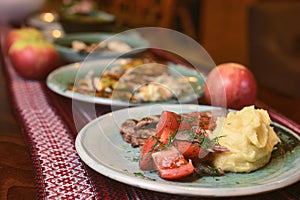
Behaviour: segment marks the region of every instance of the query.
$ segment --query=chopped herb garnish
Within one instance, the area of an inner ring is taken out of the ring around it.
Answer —
[[[143,174],[140,172],[134,172],[134,174],[137,178],[138,177],[142,178],[146,180],[156,181],[156,179],[148,177],[147,177]]]

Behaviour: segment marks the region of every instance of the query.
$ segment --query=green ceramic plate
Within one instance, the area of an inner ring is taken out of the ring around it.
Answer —
[[[250,195],[275,190],[292,184],[300,180],[300,139],[298,135],[290,130],[278,124],[273,123],[275,131],[288,148],[293,149],[292,151],[280,156],[273,155],[271,162],[264,167],[252,173],[229,173],[220,177],[214,177],[210,176],[201,178],[193,181],[179,182],[163,180],[155,173],[141,171],[138,164],[139,152],[139,148],[132,148],[130,144],[124,142],[120,133],[119,134],[120,126],[126,119],[133,118],[140,119],[146,116],[160,114],[162,110],[167,110],[179,113],[198,111],[205,111],[219,109],[214,107],[184,104],[186,105],[157,105],[137,107],[115,111],[102,116],[92,121],[83,128],[79,133],[76,139],[75,147],[79,155],[85,163],[98,172],[113,179],[127,184],[146,189],[160,192],[192,196],[216,196],[221,197]]]
[[[149,104],[154,104],[152,103],[146,103],[140,104],[114,99],[85,95],[80,93],[73,92],[67,89],[71,85],[75,83],[80,79],[86,76],[89,71],[93,71],[95,75],[101,76],[102,72],[109,66],[110,67],[121,64],[125,59],[117,59],[111,64],[112,60],[108,59],[101,59],[97,60],[92,60],[84,62],[80,62],[67,65],[59,68],[51,72],[48,76],[46,82],[47,86],[53,91],[63,96],[77,100],[85,102],[108,105],[119,106],[135,106]],[[182,76],[188,77],[194,80],[191,83],[190,81],[193,92],[187,94],[181,97],[176,100],[172,100],[161,102],[159,103],[192,103],[196,102],[199,97],[203,95],[204,89],[204,77],[195,70],[183,66],[170,63],[168,65],[170,73],[175,77]]]
[[[71,34],[68,34],[61,38],[56,38],[53,42],[59,54],[62,59],[68,62],[77,62],[82,61],[86,59],[91,60],[89,59],[110,58],[117,58],[127,53],[133,52],[133,54],[142,52],[149,46],[148,42],[137,34],[129,34],[121,33],[123,34],[103,33],[75,33]],[[89,54],[85,52],[80,52],[74,51],[71,47],[71,43],[75,40],[80,41],[91,44],[92,43],[97,43],[103,41],[108,41],[117,40],[126,43],[133,49],[129,52],[121,52],[123,53],[108,51],[95,51]]]

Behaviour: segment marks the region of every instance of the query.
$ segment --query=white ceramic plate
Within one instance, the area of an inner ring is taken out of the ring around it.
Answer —
[[[126,59],[118,59],[111,65],[112,60],[108,59],[101,59],[97,60],[93,60],[80,63],[75,63],[64,66],[57,69],[51,72],[48,76],[46,82],[47,86],[53,91],[63,96],[77,100],[92,103],[108,105],[117,106],[136,106],[142,104],[132,103],[130,102],[107,98],[92,96],[87,95],[71,91],[67,89],[70,85],[72,85],[82,77],[86,76],[87,73],[92,70],[96,74],[100,75],[108,66],[108,65],[113,66],[119,64]],[[198,98],[203,95],[204,87],[204,77],[198,73],[194,70],[183,66],[174,64],[170,64],[169,67],[171,74],[175,76],[186,76],[191,77],[196,81],[191,84],[194,90],[193,94],[189,94],[181,97],[175,101],[176,100],[170,100],[162,103],[174,103],[176,102],[185,103],[197,101]],[[143,105],[148,104],[154,104],[152,103],[143,103]]]
[[[251,195],[274,190],[287,186],[300,180],[300,145],[299,147],[300,138],[294,133],[286,128],[274,123],[273,125],[275,130],[280,137],[291,142],[289,138],[293,138],[293,142],[297,144],[293,153],[288,153],[283,156],[272,158],[271,162],[263,168],[255,172],[244,174],[232,173],[228,173],[224,176],[218,177],[204,177],[192,182],[176,182],[164,180],[158,177],[157,173],[140,171],[138,162],[139,152],[139,148],[132,148],[130,144],[124,142],[119,132],[119,127],[126,119],[131,118],[141,119],[143,117],[150,115],[160,114],[162,110],[168,110],[180,113],[184,112],[201,111],[208,111],[216,108],[207,106],[189,105],[170,105],[156,105],[130,108],[116,111],[102,116],[94,120],[85,126],[78,134],[75,145],[79,155],[85,163],[93,169],[102,174],[113,179],[127,184],[146,189],[160,192],[192,196],[218,196],[222,197],[231,196]]]

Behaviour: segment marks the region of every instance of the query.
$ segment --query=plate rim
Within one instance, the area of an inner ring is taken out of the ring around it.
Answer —
[[[250,186],[237,188],[233,187],[229,188],[223,187],[222,188],[192,188],[187,186],[177,185],[171,185],[175,188],[171,191],[169,191],[164,183],[154,182],[148,181],[143,179],[142,182],[140,178],[127,175],[123,173],[118,172],[104,166],[94,161],[85,151],[80,151],[85,148],[81,144],[82,138],[86,134],[86,130],[95,123],[96,123],[103,118],[107,117],[112,114],[110,112],[99,117],[93,120],[87,124],[81,129],[76,137],[75,142],[75,148],[79,156],[86,164],[97,172],[103,175],[120,182],[133,186],[152,191],[161,192],[169,194],[173,194],[189,196],[218,197],[230,197],[252,195],[259,194],[276,190],[290,185],[299,181],[300,179],[300,173],[297,174],[297,176],[290,177],[286,177],[278,181],[265,184],[261,185]],[[286,130],[291,133],[300,141],[300,136],[296,133],[290,129],[276,122],[271,123]],[[152,106],[143,106],[139,107],[124,108],[113,112],[124,112],[129,109],[131,110],[140,109],[144,109]],[[219,109],[219,107],[203,105],[193,104],[183,104],[186,106],[195,106],[210,109]],[[165,107],[179,107],[184,105],[173,104],[164,104]],[[96,163],[99,168],[94,167]],[[216,193],[216,189],[219,191]],[[297,170],[297,168],[293,170]]]

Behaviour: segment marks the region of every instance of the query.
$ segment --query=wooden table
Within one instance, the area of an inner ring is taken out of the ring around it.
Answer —
[[[29,155],[27,146],[22,137],[22,133],[12,110],[11,100],[7,91],[7,87],[3,71],[3,61],[1,58],[0,85],[0,199],[34,199],[36,194],[34,179],[34,173],[31,160]],[[259,99],[263,101],[294,121],[300,124],[300,99],[282,96],[275,92],[266,89],[260,88],[259,93]]]
[[[35,195],[36,191],[34,183],[34,176],[32,164],[28,151],[28,149],[22,137],[21,131],[17,121],[12,110],[10,99],[9,95],[7,91],[6,83],[2,68],[3,64],[1,59],[0,86],[0,199],[17,199],[21,197],[24,199],[35,199]]]

